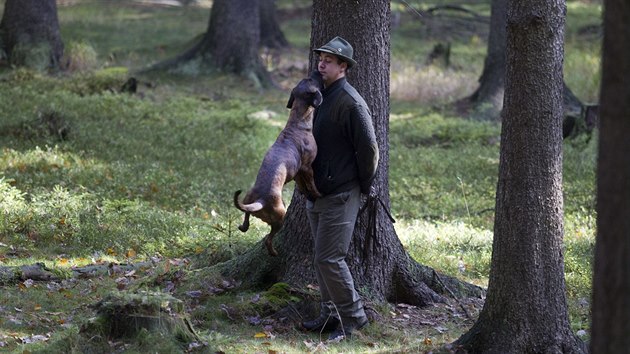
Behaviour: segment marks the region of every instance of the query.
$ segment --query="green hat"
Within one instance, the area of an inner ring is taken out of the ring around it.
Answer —
[[[353,47],[346,40],[341,37],[337,36],[323,46],[313,51],[317,53],[323,52],[332,54],[338,57],[344,61],[348,63],[348,67],[352,67],[358,63],[353,59]]]

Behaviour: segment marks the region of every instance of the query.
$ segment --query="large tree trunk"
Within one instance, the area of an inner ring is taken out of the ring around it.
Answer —
[[[596,243],[593,288],[592,330],[591,353],[627,353],[630,347],[630,175],[630,99],[630,28],[628,24],[630,17],[630,3],[626,0],[605,0],[602,86],[600,95],[601,109],[597,191],[597,239]]]
[[[150,70],[175,70],[184,65],[198,64],[200,70],[211,69],[217,69],[237,74],[248,78],[258,87],[268,87],[272,85],[272,80],[262,63],[259,53],[261,35],[260,30],[260,9],[259,0],[214,0],[212,8],[208,28],[200,42],[191,49],[174,59],[154,65]]]
[[[354,46],[354,57],[359,64],[349,72],[348,79],[365,99],[371,110],[380,151],[380,161],[374,185],[377,195],[359,215],[347,261],[353,275],[356,289],[364,296],[377,301],[386,300],[421,305],[443,300],[448,288],[459,296],[479,296],[483,293],[480,288],[437,273],[428,267],[420,265],[407,254],[396,234],[389,213],[388,169],[389,165],[388,142],[390,41],[389,30],[389,0],[353,1],[335,1],[315,0],[313,10],[311,48],[319,47],[338,35],[348,40]],[[298,193],[294,193],[282,230],[276,236],[276,247],[280,255],[276,258],[267,256],[262,246],[258,245],[247,254],[222,265],[225,275],[243,280],[249,285],[259,285],[282,281],[301,286],[316,284],[312,263],[313,253],[312,238],[304,207],[305,198]],[[315,62],[311,51],[311,64]]]
[[[0,44],[7,55],[11,64],[18,66],[25,66],[41,70],[59,68],[60,61],[63,54],[64,46],[60,35],[56,4],[55,0],[7,0],[5,6],[0,28],[1,39]]]
[[[474,353],[579,353],[585,350],[570,329],[565,291],[563,256],[562,143],[561,128],[563,80],[562,73],[563,51],[563,36],[566,8],[564,0],[523,0],[510,2],[508,7],[506,87],[502,121],[500,161],[492,258],[487,296],[483,309],[475,325],[454,344],[467,351]]]
[[[276,1],[274,0],[260,0],[260,16],[261,38],[260,45],[273,49],[286,49],[289,45],[279,25],[277,18]]]

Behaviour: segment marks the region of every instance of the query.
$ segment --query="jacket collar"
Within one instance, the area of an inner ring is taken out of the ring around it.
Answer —
[[[336,91],[337,91],[337,89],[344,86],[346,82],[346,77],[342,77],[334,82],[329,86],[325,88],[322,92],[322,94],[324,98],[329,95]]]

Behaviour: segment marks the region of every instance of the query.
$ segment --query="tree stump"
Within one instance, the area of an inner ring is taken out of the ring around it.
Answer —
[[[184,310],[184,302],[164,293],[143,291],[135,293],[129,292],[117,292],[109,295],[93,306],[97,312],[97,316],[82,327],[81,332],[86,333],[101,334],[111,339],[132,338],[144,330],[151,332],[157,332],[175,337],[181,341],[188,341],[199,340]]]

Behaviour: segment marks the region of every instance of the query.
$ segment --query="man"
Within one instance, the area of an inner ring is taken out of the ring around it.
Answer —
[[[334,329],[329,338],[335,341],[351,337],[353,331],[365,326],[368,322],[361,299],[354,287],[354,281],[345,260],[347,255],[361,201],[361,193],[368,194],[378,165],[378,149],[370,112],[365,101],[346,79],[347,71],[357,64],[353,57],[353,47],[341,37],[337,37],[314,51],[319,56],[318,69],[324,80],[323,102],[317,109],[314,120],[313,132],[318,148],[317,156],[312,165],[315,183],[323,197],[307,201],[306,208],[314,241],[314,264],[322,301],[319,318],[301,323],[309,331],[318,331]]]

